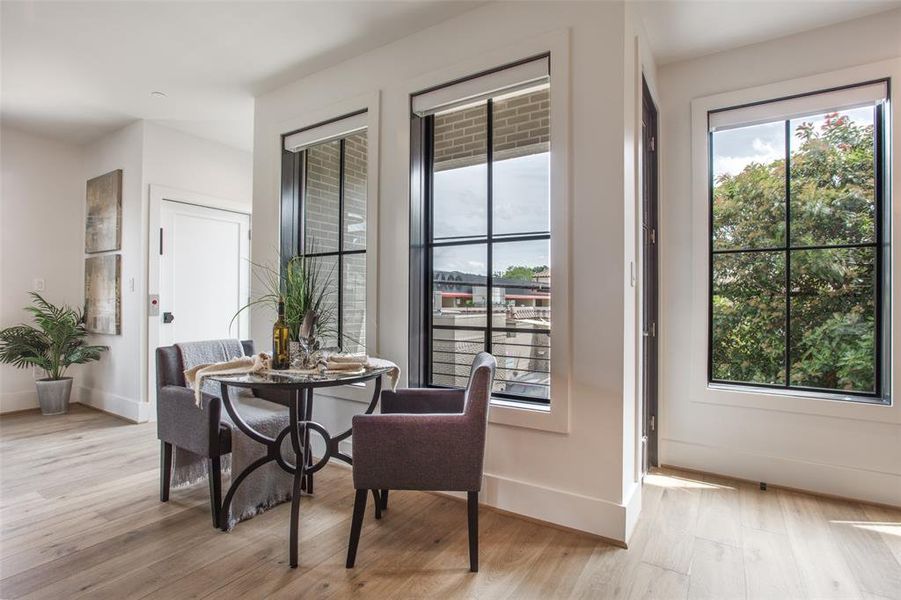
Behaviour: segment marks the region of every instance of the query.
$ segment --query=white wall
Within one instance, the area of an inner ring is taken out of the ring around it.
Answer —
[[[41,293],[49,302],[80,307],[83,302],[82,256],[83,248],[83,228],[72,226],[83,221],[85,182],[83,178],[80,148],[4,127],[0,134],[0,233],[0,328],[30,321],[22,308],[30,303],[29,293],[35,278],[44,278],[46,289]],[[38,407],[32,372],[2,365],[0,369],[0,412]],[[79,368],[73,367],[68,374],[78,376]]]
[[[143,172],[146,183],[150,185],[160,185],[230,201],[242,206],[249,210],[252,204],[252,153],[191,135],[149,121],[144,124],[144,145]]]
[[[624,430],[634,431],[634,390],[624,388],[624,380],[634,381],[634,359],[626,364],[624,339],[635,333],[624,320],[625,302],[634,302],[634,290],[624,291],[630,261],[635,260],[633,242],[623,231],[633,218],[624,201],[626,165],[635,155],[624,151],[624,104],[635,100],[624,92],[625,80],[634,83],[633,73],[626,74],[625,48],[634,46],[628,41],[625,6],[612,3],[554,3],[536,2],[485,6],[257,98],[255,112],[254,199],[254,256],[267,259],[278,242],[280,135],[303,122],[314,123],[377,93],[381,96],[378,244],[378,353],[406,368],[408,357],[409,163],[409,94],[427,82],[438,83],[452,79],[451,73],[466,74],[505,63],[511,47],[530,47],[519,58],[535,54],[533,41],[556,32],[569,40],[571,83],[567,96],[557,97],[572,124],[562,169],[551,176],[565,178],[569,187],[568,240],[568,281],[555,280],[555,294],[568,297],[572,324],[564,338],[570,357],[562,385],[569,389],[569,426],[558,432],[493,423],[489,429],[483,502],[624,541],[627,536],[624,480],[634,481],[634,437],[627,442]],[[316,406],[316,418],[333,430],[348,426],[351,413],[362,411],[360,404],[322,397]],[[251,328],[258,343],[267,345],[272,316],[257,312]]]
[[[143,324],[145,285],[144,269],[145,261],[145,219],[143,166],[144,122],[138,121],[87,146],[83,150],[84,162],[83,181],[116,169],[123,170],[122,195],[121,277],[121,335],[92,335],[92,343],[107,345],[109,349],[103,361],[89,365],[83,369],[82,385],[82,402],[133,420],[142,420],[142,377],[141,346],[145,328]],[[71,222],[73,228],[84,228],[84,218]]]
[[[110,345],[110,351],[104,362],[87,367],[81,401],[136,421],[143,421],[153,417],[148,390],[150,378],[147,305],[149,245],[157,239],[149,234],[149,192],[151,184],[223,199],[250,209],[252,171],[251,153],[199,138],[148,121],[138,121],[84,148],[85,179],[119,168],[123,170],[122,297],[122,333],[118,336],[95,336],[95,342]]]
[[[698,264],[692,250],[698,236],[707,236],[705,225],[692,220],[695,203],[706,200],[692,192],[691,101],[695,98],[803,77],[901,56],[901,11],[894,11],[761,44],[665,66],[659,69],[662,166],[660,246],[661,271],[661,366],[660,389],[661,408],[660,455],[664,463],[850,497],[901,504],[901,405],[897,400],[899,387],[894,385],[895,406],[889,408],[793,398],[778,399],[762,394],[748,394],[730,405],[714,400],[692,369],[692,335],[701,335],[689,317],[706,308],[706,293],[694,285]],[[895,172],[901,147],[895,135]]]

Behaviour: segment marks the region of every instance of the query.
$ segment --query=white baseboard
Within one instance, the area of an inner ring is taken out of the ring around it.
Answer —
[[[78,391],[78,401],[83,404],[118,416],[136,423],[142,423],[150,420],[150,404],[102,391],[89,388],[81,387]]]
[[[624,516],[625,520],[625,541],[627,545],[638,522],[642,506],[642,482],[637,482],[632,484],[632,488],[626,491],[624,506],[625,512]]]
[[[39,408],[36,389],[15,392],[8,392],[0,394],[0,414],[5,413],[18,411]]]
[[[638,518],[641,499],[641,486],[637,483],[630,492],[629,502],[626,506],[590,497],[485,473],[479,499],[482,504],[537,520],[593,534],[625,545]],[[345,440],[339,444],[341,451],[352,457],[352,440]],[[440,492],[444,494],[466,499],[465,492]],[[349,469],[348,464],[333,458],[330,463]]]
[[[480,503],[500,510],[562,527],[586,532],[625,545],[627,541],[626,528],[626,507],[609,501],[546,487],[486,473],[483,478],[483,485],[479,497]],[[462,498],[466,497],[464,492],[440,492],[444,494]]]
[[[661,440],[661,462],[667,465],[712,473],[818,493],[890,505],[901,506],[901,474],[876,471],[761,454],[721,447],[709,446],[673,440]]]

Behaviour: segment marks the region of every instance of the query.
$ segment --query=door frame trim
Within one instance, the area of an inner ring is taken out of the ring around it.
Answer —
[[[158,233],[161,223],[162,201],[174,202],[247,215],[252,231],[253,223],[252,211],[250,205],[230,200],[157,184],[149,184],[148,203],[148,226],[144,234],[143,252],[147,275],[145,296],[140,298],[143,326],[141,332],[141,370],[142,386],[145,391],[146,420],[156,420],[155,350],[160,341],[159,316],[149,316],[149,299],[151,295],[160,293],[160,255],[157,249],[159,241]],[[248,247],[252,260],[252,243]]]
[[[660,463],[659,449],[660,413],[660,387],[659,383],[660,367],[659,341],[660,337],[660,274],[659,253],[660,197],[659,104],[655,99],[653,91],[643,72],[641,78],[641,94],[639,123],[643,124],[645,104],[649,104],[653,112],[653,136],[654,142],[652,171],[653,186],[651,192],[655,216],[655,243],[657,257],[656,264],[656,292],[654,330],[656,357],[656,394],[653,413],[656,423],[652,432],[648,426],[647,460],[648,470]],[[644,181],[646,150],[644,146],[644,133],[643,128],[639,130],[641,164],[638,177],[640,185],[638,233],[643,235],[645,191]],[[644,432],[649,418],[644,409],[645,379],[644,338],[641,334],[639,354],[641,358],[639,377],[641,382],[639,403],[641,408],[640,432]],[[639,300],[638,304],[640,308],[639,329],[643,330],[645,318],[644,309],[644,296],[646,289],[644,275],[645,268],[644,243],[640,237],[641,259],[637,273],[639,281]],[[644,475],[645,452],[641,451],[639,470]]]

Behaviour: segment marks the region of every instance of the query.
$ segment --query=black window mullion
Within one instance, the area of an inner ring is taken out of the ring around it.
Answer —
[[[491,353],[492,349],[493,311],[493,190],[493,100],[489,98],[486,104],[486,149],[487,171],[487,258],[486,296],[487,312],[487,322],[485,346],[485,351]]]
[[[786,302],[785,327],[785,338],[784,359],[785,363],[784,384],[786,388],[791,387],[791,244],[791,152],[791,133],[790,120],[785,120],[785,138],[784,142],[785,152],[785,213],[786,217],[785,238],[785,264],[784,269]]]
[[[426,229],[425,273],[426,273],[424,310],[426,329],[425,343],[426,351],[424,370],[425,375],[424,380],[427,384],[432,384],[433,336],[433,326],[434,298],[432,284],[434,279],[432,249],[431,245],[434,238],[434,226],[433,222],[434,206],[433,192],[434,188],[434,115],[430,115],[425,118],[425,134],[427,139],[423,142],[424,154],[424,165],[426,172],[424,179],[425,190],[424,217]]]
[[[308,170],[309,166],[308,155],[309,150],[304,150],[301,154],[299,167],[300,177],[300,185],[297,202],[299,215],[299,220],[297,241],[298,245],[295,255],[304,256],[306,249],[306,218],[305,211],[306,201],[305,194],[308,183]]]
[[[337,298],[337,341],[339,349],[344,349],[343,326],[343,285],[344,281],[343,277],[344,247],[343,243],[344,231],[344,204],[345,200],[344,196],[345,186],[345,162],[346,140],[342,138],[339,143],[339,171],[338,194],[338,250],[337,259],[338,265]]]
[[[876,104],[874,116],[874,142],[876,208],[875,212],[876,238],[876,312],[875,323],[876,327],[875,338],[875,373],[876,379],[874,387],[877,396],[881,396],[889,390],[883,387],[883,361],[890,362],[891,348],[890,342],[884,349],[883,312],[885,304],[891,306],[890,302],[884,303],[883,295],[885,289],[883,280],[886,275],[883,264],[883,253],[887,250],[883,247],[885,231],[883,220],[890,218],[891,212],[884,207],[885,197],[885,183],[882,178],[886,168],[884,152],[884,104]]]

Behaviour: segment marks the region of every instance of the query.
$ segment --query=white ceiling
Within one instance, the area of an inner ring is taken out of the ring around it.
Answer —
[[[3,0],[0,6],[0,49],[2,61],[0,116],[7,125],[71,143],[86,143],[137,119],[150,119],[196,135],[248,150],[252,148],[253,95],[260,93],[435,24],[478,6],[482,2],[342,2],[338,1],[150,2],[20,2]],[[162,100],[150,98],[150,91],[164,91],[169,96]]]
[[[659,65],[761,42],[900,7],[901,0],[639,0],[644,24],[652,51]]]
[[[248,150],[252,148],[253,96],[395,40],[479,6],[482,1],[354,1],[316,0],[273,2],[267,0],[176,2],[49,2],[0,0],[0,118],[8,125],[72,143],[87,143],[137,119],[153,120],[196,135]],[[658,0],[640,2],[652,50],[661,64],[766,40],[900,6],[901,0],[717,0]],[[169,96],[162,100],[150,98],[150,91],[164,91]]]

